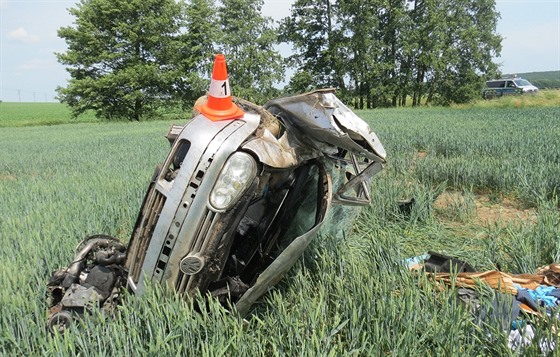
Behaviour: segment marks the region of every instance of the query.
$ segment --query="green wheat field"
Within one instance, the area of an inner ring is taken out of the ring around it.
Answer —
[[[164,137],[170,125],[182,120],[108,123],[93,118],[69,119],[68,109],[59,104],[28,104],[0,103],[0,350],[2,356],[137,356],[144,355],[173,356],[473,356],[542,355],[537,342],[520,351],[511,351],[506,344],[510,326],[495,318],[480,319],[458,301],[456,289],[441,289],[425,276],[408,272],[401,260],[431,251],[457,256],[482,271],[498,267],[510,273],[533,273],[537,267],[560,261],[560,102],[555,105],[490,104],[456,108],[412,108],[358,111],[377,134],[388,152],[387,168],[372,181],[372,205],[362,210],[351,234],[345,237],[318,236],[300,261],[274,289],[257,302],[246,321],[211,300],[201,312],[195,311],[193,301],[186,301],[160,286],[153,286],[143,298],[126,297],[116,319],[94,314],[62,335],[50,335],[46,329],[46,283],[52,271],[70,263],[76,246],[88,234],[105,233],[128,241],[144,193],[155,166],[164,159],[169,147]],[[550,316],[530,321],[536,328],[535,342],[545,339],[558,345],[558,309]],[[399,212],[397,201],[412,198],[416,199],[409,216]],[[481,303],[490,306],[492,291],[482,289]]]

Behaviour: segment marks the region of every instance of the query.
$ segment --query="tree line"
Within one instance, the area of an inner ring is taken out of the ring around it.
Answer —
[[[162,107],[181,105],[187,108],[207,90],[214,54],[222,51],[226,56],[234,95],[259,103],[278,95],[302,92],[321,87],[335,87],[340,97],[359,108],[466,102],[479,95],[485,78],[497,76],[498,66],[492,61],[500,52],[501,38],[496,32],[497,14],[494,0],[298,0],[292,5],[290,16],[278,22],[261,14],[264,0],[82,0],[68,11],[75,17],[74,25],[58,29],[58,34],[68,45],[66,52],[57,53],[58,61],[67,67],[70,77],[67,86],[57,88],[59,98],[70,106],[75,117],[88,110],[94,110],[99,117],[137,120],[154,115]],[[277,49],[279,42],[292,45],[292,53],[284,59]],[[294,73],[284,89],[278,89],[288,68]]]

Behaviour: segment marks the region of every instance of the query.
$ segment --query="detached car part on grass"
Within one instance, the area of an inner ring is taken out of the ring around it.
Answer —
[[[230,301],[241,315],[246,315],[254,302],[280,280],[281,276],[294,264],[325,222],[330,218],[337,226],[323,227],[326,234],[350,227],[356,213],[352,206],[367,205],[370,201],[368,189],[372,177],[382,170],[386,155],[383,146],[369,126],[342,103],[331,90],[321,90],[306,94],[272,100],[261,107],[239,99],[234,101],[245,112],[240,119],[212,121],[203,114],[198,114],[184,126],[173,126],[167,136],[172,145],[168,158],[156,171],[149,185],[129,243],[127,247],[113,238],[103,235],[90,237],[79,248],[71,265],[54,273],[48,284],[50,295],[49,328],[62,331],[72,323],[73,316],[82,314],[90,308],[112,309],[118,303],[122,289],[126,288],[135,295],[143,295],[148,280],[168,285],[180,294],[191,296],[198,291],[210,294],[224,303]]]

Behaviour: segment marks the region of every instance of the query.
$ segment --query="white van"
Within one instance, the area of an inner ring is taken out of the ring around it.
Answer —
[[[504,95],[527,94],[536,93],[538,90],[538,88],[530,83],[530,82],[522,78],[518,77],[514,78],[495,80],[491,80],[486,82],[486,87],[483,92],[483,97],[486,99],[503,96]]]

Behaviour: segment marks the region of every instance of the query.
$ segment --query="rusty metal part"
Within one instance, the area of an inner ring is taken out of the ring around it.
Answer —
[[[48,326],[51,332],[62,332],[72,324],[73,319],[78,318],[93,308],[106,307],[111,310],[115,305],[114,297],[122,287],[121,282],[125,274],[123,266],[126,247],[115,238],[105,235],[97,235],[89,237],[79,244],[72,264],[68,267],[54,272],[48,282],[49,297]],[[105,302],[111,297],[111,303],[105,306]]]
[[[63,288],[68,288],[72,284],[76,282],[86,263],[86,258],[93,250],[103,248],[111,248],[117,251],[122,252],[126,251],[126,247],[114,238],[104,235],[99,235],[95,236],[91,236],[80,245],[82,245],[79,251],[74,258],[73,262],[66,271],[66,276],[62,283]],[[124,262],[124,254],[120,258],[120,263]],[[119,258],[115,258],[116,261]]]

